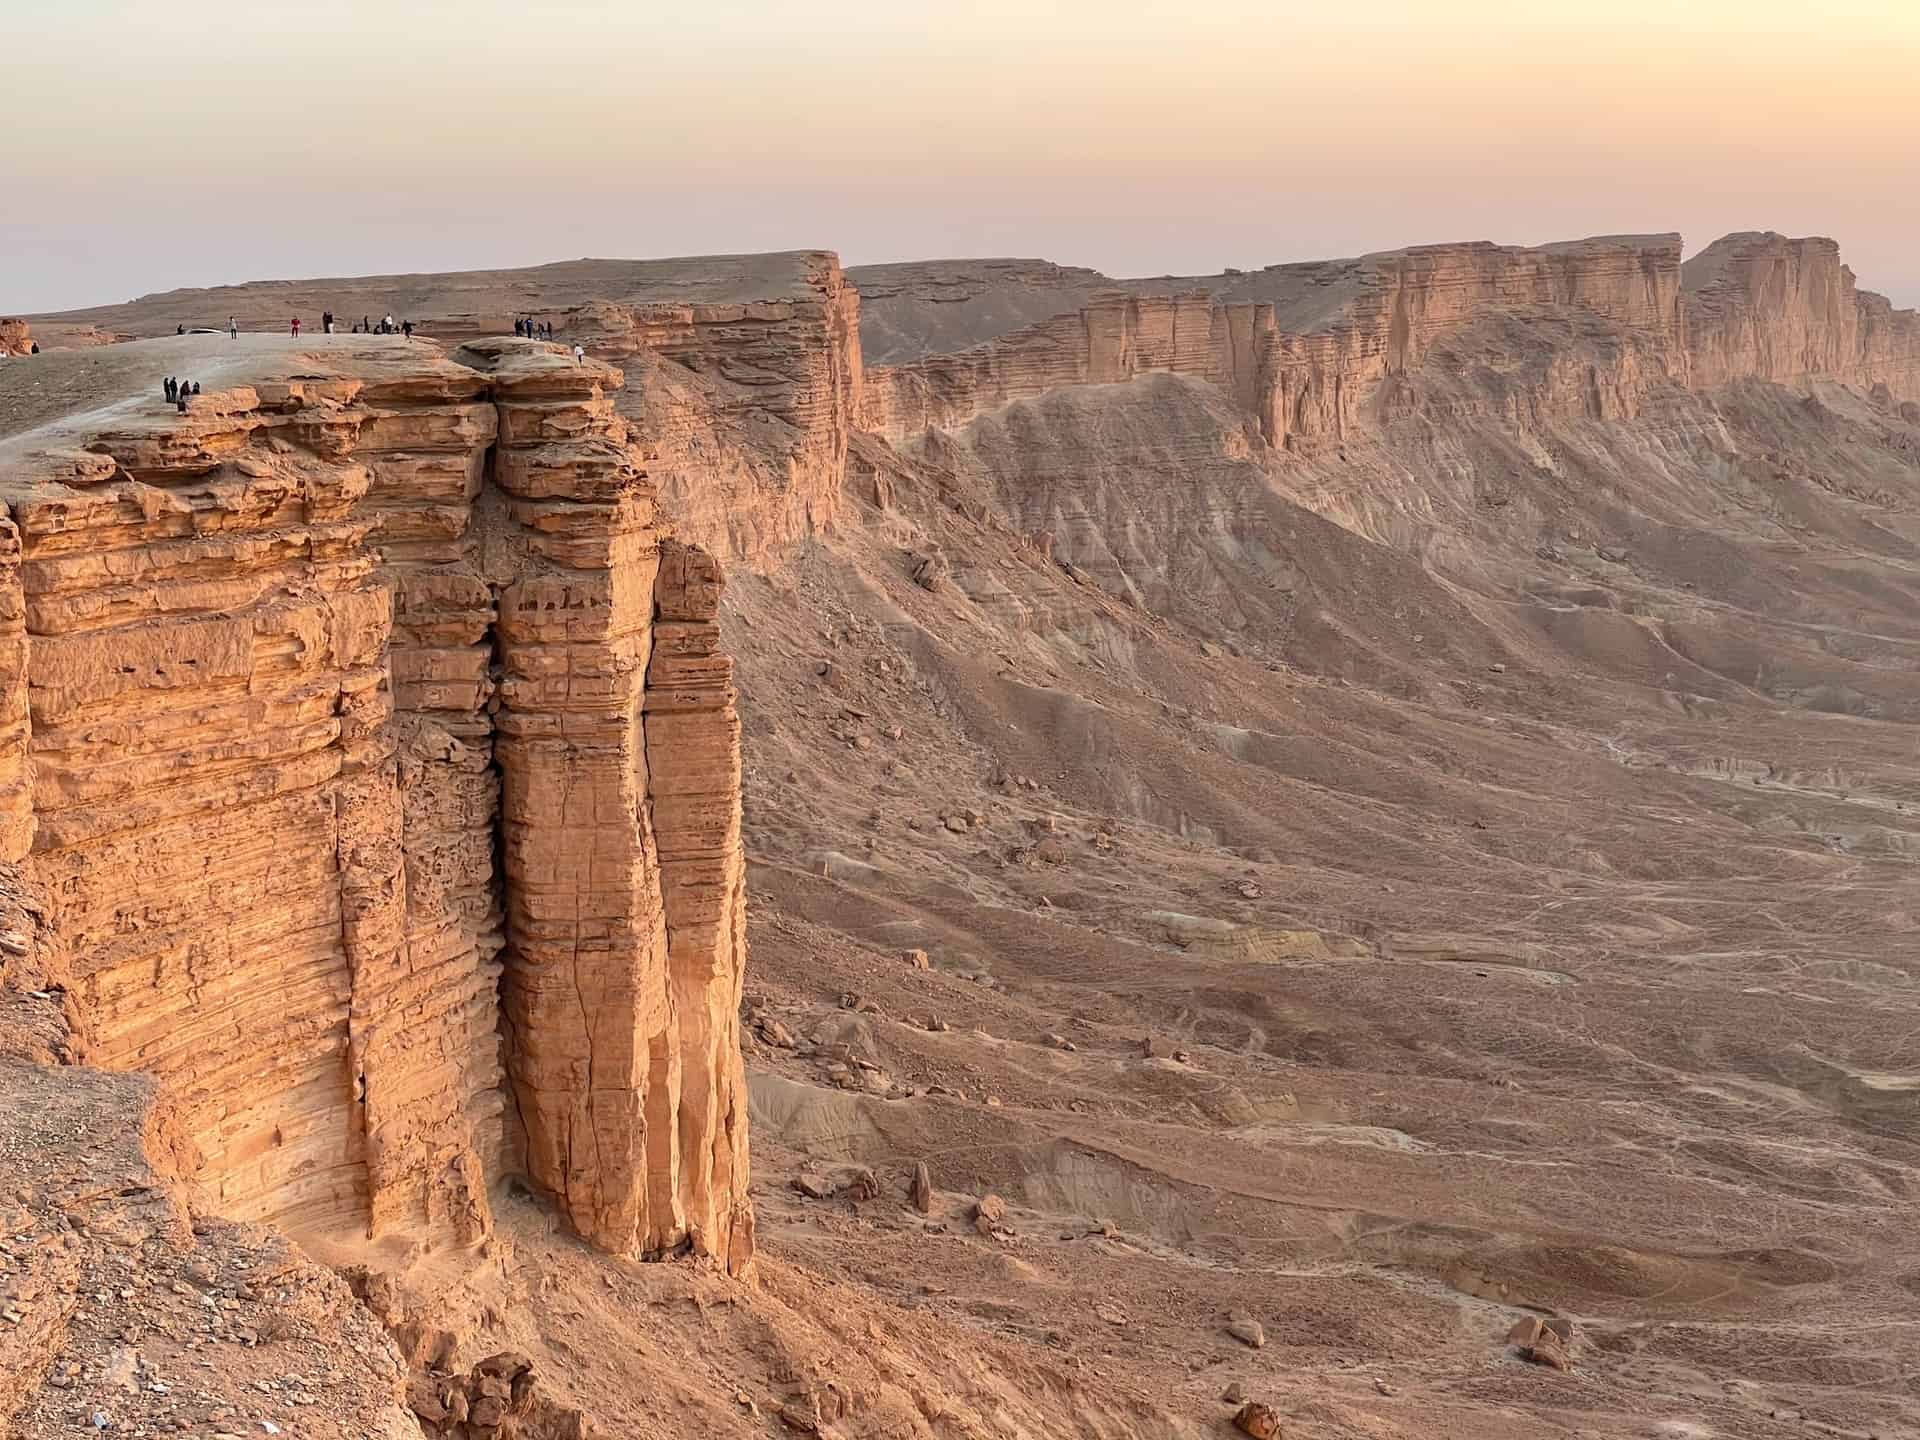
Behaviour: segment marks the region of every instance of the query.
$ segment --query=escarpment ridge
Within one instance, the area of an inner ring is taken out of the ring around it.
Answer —
[[[1215,276],[1094,283],[1085,273],[1023,268],[1016,262],[959,262],[877,268],[883,295],[867,299],[863,327],[886,342],[901,313],[942,305],[973,313],[979,342],[948,353],[925,353],[868,369],[866,418],[871,427],[897,437],[928,428],[950,428],[985,410],[1071,384],[1105,384],[1163,371],[1203,379],[1231,393],[1276,447],[1311,448],[1351,434],[1364,405],[1384,383],[1418,365],[1440,339],[1491,315],[1561,315],[1577,323],[1558,352],[1541,356],[1540,402],[1552,411],[1600,418],[1630,416],[1658,383],[1705,389],[1750,377],[1789,385],[1820,376],[1906,400],[1920,399],[1920,317],[1856,286],[1833,241],[1755,233],[1726,236],[1684,264],[1676,234],[1595,238],[1525,249],[1483,243],[1421,246],[1341,261],[1290,264]],[[1001,323],[1008,310],[985,299],[1009,287],[1030,310],[1033,289],[1064,302],[1058,314],[1010,329]]]
[[[154,396],[9,442],[0,460],[6,503],[4,860],[45,906],[41,947],[64,992],[74,1051],[92,1066],[150,1072],[174,1098],[193,1159],[185,1175],[220,1213],[294,1228],[473,1242],[490,1230],[489,1187],[517,1174],[551,1197],[579,1233],[616,1254],[641,1255],[689,1245],[739,1270],[752,1256],[736,1009],[744,960],[738,732],[728,659],[717,650],[718,567],[660,521],[657,491],[614,404],[622,373],[531,341],[476,341],[448,356],[394,339],[367,338],[320,355],[272,342],[224,359],[225,379],[180,414]]]

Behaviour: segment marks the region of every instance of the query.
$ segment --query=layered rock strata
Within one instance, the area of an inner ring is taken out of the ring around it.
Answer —
[[[286,281],[152,295],[124,304],[31,319],[69,345],[80,334],[173,335],[177,326],[224,326],[232,314],[243,332],[284,333],[289,315],[304,315],[315,328],[324,309],[343,317],[411,317],[422,336],[453,345],[512,333],[516,319],[533,315],[570,348],[577,340],[596,358],[625,367],[637,381],[614,394],[616,408],[631,424],[645,464],[682,536],[733,563],[767,569],[787,543],[831,524],[838,513],[845,457],[862,408],[858,295],[829,251],[638,260],[579,260],[527,269]]]
[[[363,354],[296,357],[321,374],[282,375],[200,397],[190,412],[123,406],[81,447],[3,461],[12,526],[0,544],[0,840],[43,895],[70,969],[76,1042],[92,1065],[154,1073],[175,1100],[208,1204],[237,1217],[470,1242],[489,1229],[488,1187],[513,1173],[551,1194],[580,1234],[623,1255],[687,1245],[741,1267],[752,1254],[737,1037],[731,1024],[741,980],[738,736],[729,671],[712,626],[719,571],[700,551],[673,544],[664,582],[655,488],[613,403],[621,372],[527,342],[498,340],[459,351],[460,364],[369,342]]]
[[[784,545],[837,519],[848,446],[863,407],[858,295],[829,252],[803,253],[798,285],[790,294],[743,301],[593,302],[564,313],[561,324],[598,359],[631,366],[657,359],[671,364],[648,371],[657,382],[627,390],[616,401],[641,436],[649,471],[657,477],[680,534],[732,559],[764,568]]]
[[[1479,244],[1424,246],[1375,256],[1183,280],[1120,282],[1069,311],[964,349],[867,370],[864,414],[869,427],[897,439],[929,429],[953,429],[982,412],[1069,385],[1117,383],[1155,372],[1206,380],[1229,392],[1272,445],[1308,450],[1343,441],[1382,393],[1388,419],[1395,401],[1388,382],[1417,370],[1465,329],[1515,319],[1558,327],[1536,356],[1515,355],[1519,410],[1532,417],[1631,418],[1662,384],[1708,389],[1747,377],[1794,384],[1821,376],[1904,400],[1920,396],[1920,318],[1856,287],[1833,242],[1754,234],[1728,237],[1683,266],[1678,234],[1598,238],[1530,249]]]
[[[1825,238],[1792,239],[1770,232],[1733,234],[1714,243],[1683,267],[1686,290],[1683,314],[1690,381],[1703,389],[1750,377],[1788,384],[1828,376],[1867,391],[1883,384],[1895,399],[1920,399],[1920,312],[1895,309],[1884,296],[1859,290],[1853,272],[1841,262],[1837,243]]]

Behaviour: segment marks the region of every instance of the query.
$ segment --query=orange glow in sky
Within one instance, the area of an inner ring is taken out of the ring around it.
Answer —
[[[0,311],[112,302],[155,289],[273,277],[530,264],[554,259],[822,247],[859,261],[954,255],[1031,254],[1123,274],[1189,273],[1464,238],[1528,243],[1595,233],[1682,230],[1690,251],[1735,228],[1834,235],[1865,286],[1920,303],[1920,0],[1618,0],[1578,7],[1541,0],[1372,0],[1352,5],[1241,0],[953,0],[707,0],[694,7],[593,0],[338,0],[326,6],[199,0],[191,7],[66,0],[8,10],[7,135],[0,158]]]

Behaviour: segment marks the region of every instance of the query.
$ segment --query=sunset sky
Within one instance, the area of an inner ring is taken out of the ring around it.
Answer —
[[[1550,0],[1314,0],[946,0],[706,0],[668,5],[592,0],[398,0],[9,3],[4,17],[5,141],[0,146],[0,313],[114,302],[151,290],[275,277],[519,265],[565,258],[828,247],[850,263],[933,256],[1032,254],[1122,274],[1199,272],[1462,238],[1527,243],[1598,233],[1682,230],[1690,251],[1735,228],[1834,235],[1865,286],[1920,304],[1920,0],[1611,0],[1575,6]]]

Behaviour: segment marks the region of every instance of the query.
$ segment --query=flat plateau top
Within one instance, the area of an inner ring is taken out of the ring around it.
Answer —
[[[334,309],[342,329],[365,317],[377,321],[386,315],[426,323],[445,316],[515,315],[595,301],[712,304],[803,298],[816,292],[817,278],[833,257],[823,250],[639,260],[582,259],[529,268],[247,282],[229,286],[159,292],[121,304],[27,316],[36,333],[57,337],[60,326],[89,327],[125,335],[161,336],[178,326],[224,326],[230,314],[237,315],[243,328],[283,327],[297,313],[308,328],[317,329],[321,310]]]

